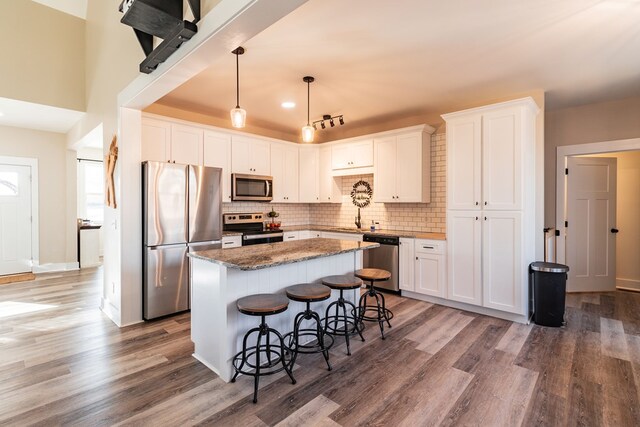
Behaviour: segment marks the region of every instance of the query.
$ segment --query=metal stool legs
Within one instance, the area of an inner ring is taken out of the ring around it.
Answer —
[[[331,335],[344,336],[345,338],[347,349],[347,354],[351,356],[350,347],[350,335],[357,333],[364,343],[365,340],[362,334],[361,322],[356,314],[357,310],[354,304],[344,298],[342,289],[340,289],[340,295],[338,300],[333,302],[327,307],[325,317],[325,331]],[[333,307],[335,307],[335,315],[331,316],[330,312]],[[347,306],[349,306],[351,315],[347,315]],[[342,328],[340,328],[340,323],[342,323]],[[340,308],[342,312],[340,316]]]
[[[244,335],[242,351],[235,356],[233,360],[233,365],[235,372],[230,382],[234,382],[239,374],[249,375],[254,377],[254,393],[253,402],[257,404],[257,400],[260,376],[273,374],[285,370],[294,385],[297,383],[288,365],[285,360],[284,353],[285,348],[283,336],[275,329],[268,327],[265,320],[265,316],[261,315],[261,324],[257,327],[250,330]],[[250,336],[255,333],[258,333],[256,345],[248,347],[247,342]],[[278,343],[272,344],[270,340],[270,334],[274,334],[278,339]],[[261,363],[261,355],[263,352],[266,356],[266,363]],[[265,344],[262,344],[263,335],[265,338]],[[256,358],[254,362],[250,361],[252,357]],[[244,370],[246,365],[250,370]]]
[[[294,330],[290,333],[285,335],[285,339],[288,343],[287,347],[293,354],[290,364],[290,369],[292,369],[299,353],[305,354],[322,353],[329,371],[331,371],[332,367],[329,361],[329,350],[335,340],[329,335],[325,331],[322,327],[322,322],[319,315],[315,311],[311,310],[310,301],[306,301],[306,310],[297,314],[294,320]],[[300,344],[300,337],[304,336],[315,337],[317,344]],[[313,320],[315,323],[315,329],[307,329],[301,328],[303,320]],[[325,341],[325,337],[330,338],[330,342],[326,345]]]
[[[393,317],[393,312],[386,308],[386,304],[384,294],[377,291],[374,286],[373,281],[370,281],[369,288],[360,298],[359,303],[359,321],[377,321],[379,325],[382,339],[385,340],[384,331],[384,322],[386,322],[390,329],[391,327],[390,321]],[[375,299],[375,305],[372,304],[368,305],[367,302],[368,298]],[[370,316],[366,314],[368,310],[376,313]]]

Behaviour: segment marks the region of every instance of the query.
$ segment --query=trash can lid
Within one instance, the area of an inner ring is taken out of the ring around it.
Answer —
[[[569,267],[566,265],[556,263],[542,262],[534,262],[530,264],[530,269],[534,271],[554,273],[566,273],[569,271]]]

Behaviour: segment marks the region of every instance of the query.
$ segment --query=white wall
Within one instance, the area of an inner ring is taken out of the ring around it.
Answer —
[[[67,194],[68,182],[67,165],[71,159],[71,165],[75,163],[75,152],[71,152],[66,149],[65,135],[55,133],[0,126],[0,155],[5,156],[26,157],[38,159],[39,185],[39,228],[40,264],[74,262],[76,257],[73,253],[75,247],[68,247],[69,243],[75,236],[75,220],[71,224],[67,220]],[[75,177],[69,183],[74,189],[75,195]],[[75,218],[75,209],[71,215]],[[75,176],[75,168],[72,174]]]

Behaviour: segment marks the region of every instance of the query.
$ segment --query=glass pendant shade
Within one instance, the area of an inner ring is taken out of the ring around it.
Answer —
[[[231,120],[232,122],[232,126],[235,128],[242,128],[245,126],[246,118],[246,110],[243,109],[239,107],[236,107],[230,111]]]
[[[308,125],[307,125],[302,128],[302,138],[303,142],[308,143],[309,143],[313,142],[314,138],[314,130],[312,126]]]

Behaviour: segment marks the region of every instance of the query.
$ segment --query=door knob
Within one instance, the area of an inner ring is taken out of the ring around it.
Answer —
[[[614,234],[619,232],[619,230],[615,228],[613,228],[610,230],[612,234],[613,232]]]

